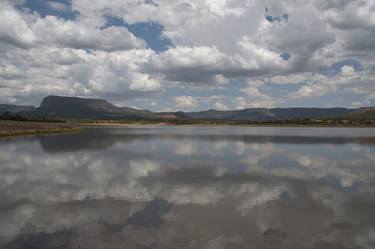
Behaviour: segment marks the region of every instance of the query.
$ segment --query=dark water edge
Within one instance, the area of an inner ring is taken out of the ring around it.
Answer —
[[[127,128],[121,127],[86,128],[81,133],[11,139],[7,141],[0,141],[0,248],[233,248],[375,248],[375,128],[332,128],[186,127],[136,126]]]

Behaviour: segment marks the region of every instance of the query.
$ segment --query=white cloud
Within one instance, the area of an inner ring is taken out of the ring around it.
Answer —
[[[270,78],[270,81],[275,84],[299,84],[303,82],[304,81],[308,80],[307,76],[304,74],[287,74],[285,75],[278,75]]]
[[[7,64],[1,65],[0,63],[0,77],[6,79],[12,79],[16,77],[20,77],[22,74],[21,72],[15,65],[11,64]]]
[[[301,82],[308,82],[307,85],[304,85],[295,92],[290,94],[290,97],[294,98],[313,97],[318,97],[334,93],[342,89],[346,89],[352,93],[361,94],[369,91],[374,88],[375,78],[370,72],[364,71],[355,71],[353,67],[351,66],[344,65],[341,69],[339,73],[334,76],[327,76],[315,73],[309,74],[297,75],[301,80]],[[359,86],[363,86],[360,89]],[[351,88],[348,86],[352,86]]]
[[[260,92],[258,88],[251,86],[241,89],[241,92],[245,93],[248,97],[249,98],[237,98],[236,101],[237,109],[243,109],[243,107],[262,108],[269,108],[274,107],[278,104],[282,103],[283,101],[277,98],[269,96],[265,94]]]
[[[81,23],[78,23],[73,21],[60,19],[54,16],[47,16],[44,18],[40,18],[32,25],[32,29],[41,43],[46,43],[58,45],[63,47],[67,47],[79,49],[97,49],[109,51],[120,50],[126,50],[134,48],[141,48],[145,47],[144,41],[138,39],[125,28],[123,27],[109,27],[102,29],[89,27]]]
[[[0,2],[0,42],[7,44],[25,48],[32,46],[35,42],[36,38],[31,30],[27,24],[16,10],[5,2]]]
[[[222,110],[228,110],[229,108],[227,105],[222,102],[216,102],[211,105],[215,108],[213,109]]]
[[[227,84],[228,80],[223,75],[224,68],[233,67],[233,65],[228,57],[222,53],[215,47],[177,47],[169,49],[165,52],[155,56],[148,67],[153,72],[162,73],[167,81],[172,81],[179,82],[211,84]]]
[[[250,87],[252,86],[245,88],[241,90],[244,93],[248,96],[251,97],[256,98],[267,99],[268,97],[268,96],[262,93],[260,93],[258,89],[254,87]]]
[[[354,76],[356,73],[353,67],[352,66],[344,65],[341,69],[341,75],[345,77]]]
[[[160,2],[157,6],[136,1],[112,1],[108,3],[97,1],[75,0],[72,8],[82,13],[84,17],[90,19],[107,15],[113,15],[129,23],[151,21],[161,23],[165,28],[163,35],[169,38],[176,45],[176,49],[181,51],[185,48],[204,47],[215,48],[229,58],[233,57],[232,62],[236,62],[233,68],[224,67],[220,69],[227,72],[222,74],[245,74],[250,75],[278,70],[286,70],[292,66],[288,64],[296,66],[304,65],[317,67],[317,64],[311,53],[315,53],[319,47],[327,44],[333,41],[331,34],[327,33],[327,26],[319,20],[318,12],[311,10],[311,4],[290,2],[281,3],[274,1],[265,2],[259,1],[240,1],[236,0],[224,1],[176,1],[172,0]],[[286,25],[263,25],[268,23],[265,19],[264,7],[268,7],[281,15],[285,13],[295,17],[290,19]],[[292,58],[297,58],[290,63],[282,60],[279,55],[289,49],[293,53]],[[318,32],[310,32],[306,27],[307,23],[301,21],[308,16],[312,26]],[[213,57],[207,57],[208,62]]]
[[[375,32],[373,28],[374,18],[372,1],[331,1],[311,0],[302,1],[204,0],[173,0],[159,1],[155,4],[146,1],[129,1],[73,0],[69,6],[53,0],[44,2],[56,11],[75,11],[75,20],[66,20],[61,17],[40,15],[23,7],[16,7],[23,1],[0,1],[0,83],[2,87],[2,100],[22,101],[21,95],[29,94],[30,101],[34,103],[46,93],[83,95],[110,98],[123,101],[130,96],[175,91],[174,95],[186,95],[185,88],[194,91],[231,91],[235,88],[246,94],[246,105],[241,100],[239,106],[276,106],[281,103],[280,98],[275,98],[277,89],[282,88],[286,103],[307,97],[318,97],[333,93],[337,98],[341,92],[357,94],[368,94],[374,91],[374,44]],[[170,39],[173,45],[164,52],[154,52],[146,48],[146,42],[130,33],[126,27],[107,26],[107,17],[116,17],[129,24],[151,22],[156,22],[164,27],[161,37]],[[320,74],[336,62],[353,57],[362,64],[363,70],[358,72],[348,65],[343,66],[339,74],[333,77]],[[199,101],[197,107],[202,103],[216,109],[225,109],[232,104],[229,98],[210,103]],[[258,89],[238,89],[236,83],[246,81],[249,86]],[[275,17],[283,17],[283,22],[266,20],[265,14]],[[291,55],[286,61],[279,55],[286,52]],[[295,90],[291,84],[300,85],[299,89]],[[345,100],[349,106],[353,100]],[[193,92],[188,94],[195,97]]]
[[[45,49],[33,48],[35,49],[25,50],[20,49],[11,53],[6,53],[4,57],[0,59],[0,77],[7,82],[7,88],[3,88],[1,94],[2,98],[16,97],[20,100],[37,103],[40,103],[41,98],[49,94],[88,96],[107,96],[113,100],[122,100],[130,98],[137,93],[161,91],[161,84],[157,76],[145,73],[143,69],[145,61],[146,63],[154,52],[150,50],[132,50],[110,53],[103,51],[97,51],[90,53],[84,50],[65,48],[43,48]],[[21,73],[19,67],[23,69]]]
[[[336,91],[337,89],[335,85],[325,84],[314,83],[314,84],[302,86],[297,92],[291,94],[290,96],[293,98],[315,97],[319,97]]]
[[[173,98],[173,99],[175,103],[177,108],[180,108],[187,109],[196,107],[198,104],[198,102],[194,97],[190,96],[177,96]]]
[[[130,84],[129,87],[130,90],[139,91],[155,91],[160,89],[161,85],[159,81],[155,79],[150,78],[150,76],[146,74],[138,73],[133,75],[136,77],[134,78]]]
[[[272,51],[260,46],[255,44],[250,37],[242,37],[237,43],[241,53],[236,57],[240,60],[243,67],[252,70],[260,70],[268,68],[278,68],[279,70],[285,67],[286,63],[280,56],[280,54]]]
[[[200,98],[201,102],[207,102],[213,109],[222,110],[226,110],[230,109],[226,103],[227,100],[225,96],[223,95],[210,95],[212,96]]]
[[[247,108],[248,106],[247,100],[243,97],[238,97],[236,98],[235,98],[234,102],[236,106],[237,111],[238,110],[241,110]]]
[[[354,108],[357,108],[362,106],[364,104],[362,102],[358,101],[353,101],[351,106]]]

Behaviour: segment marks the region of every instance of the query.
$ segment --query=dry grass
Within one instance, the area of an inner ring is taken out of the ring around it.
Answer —
[[[58,123],[53,123],[31,122],[9,121],[0,121],[0,137],[20,136],[27,135],[33,135],[46,134],[57,133],[72,132],[79,131],[81,128],[78,126],[71,125]]]

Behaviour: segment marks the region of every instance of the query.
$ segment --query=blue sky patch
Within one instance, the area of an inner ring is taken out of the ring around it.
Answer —
[[[129,24],[116,17],[107,17],[106,27],[113,26],[122,26],[127,28],[133,35],[146,41],[148,47],[155,51],[160,52],[164,51],[171,47],[173,47],[173,43],[169,39],[162,36],[162,31],[163,33],[164,28],[161,24],[154,22],[145,22],[139,23]]]
[[[346,59],[333,64],[328,71],[324,73],[324,75],[333,76],[339,73],[344,65],[351,66],[352,66],[355,71],[359,71],[363,70],[363,66],[362,65],[358,60],[352,58],[350,59]]]
[[[266,15],[265,13],[265,18],[268,22],[273,23],[273,22],[277,22],[282,23],[280,22],[287,23],[288,21],[289,15],[287,14],[286,13],[280,16],[274,16],[269,13],[269,8],[266,7],[265,9]]]
[[[29,1],[25,1],[21,6],[18,6],[22,8],[27,8],[31,10],[36,12],[43,17],[47,16],[48,15],[52,15],[60,17],[65,19],[66,20],[74,20],[78,14],[78,13],[72,11],[70,7],[71,5],[71,1],[69,0],[56,0],[52,1],[40,0],[27,0]]]
[[[291,55],[291,54],[287,52],[283,52],[285,53],[280,54],[280,57],[284,60],[286,61],[290,59]]]

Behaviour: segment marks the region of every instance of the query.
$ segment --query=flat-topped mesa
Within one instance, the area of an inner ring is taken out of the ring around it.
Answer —
[[[102,99],[84,98],[76,97],[54,96],[46,96],[43,100],[39,108],[35,112],[28,114],[31,116],[42,116],[49,117],[47,116],[66,118],[82,118],[97,119],[104,118],[106,119],[111,118],[134,117],[147,117],[151,115],[151,114],[144,111],[126,107],[119,107],[112,104],[106,100]]]
[[[58,96],[51,95],[44,98],[40,106],[41,107],[59,106],[64,105],[89,105],[93,104],[100,105],[113,105],[111,104],[107,101],[103,99],[83,98],[76,97],[72,97]]]
[[[117,107],[113,105],[107,101],[102,99],[98,99],[82,98],[76,97],[54,96],[48,96],[43,99],[41,104],[40,109],[45,110],[53,110],[59,113],[59,109],[65,111],[64,116],[69,114],[67,111],[75,112],[79,110],[83,113],[87,113],[89,111],[114,113],[121,113],[121,108]]]

